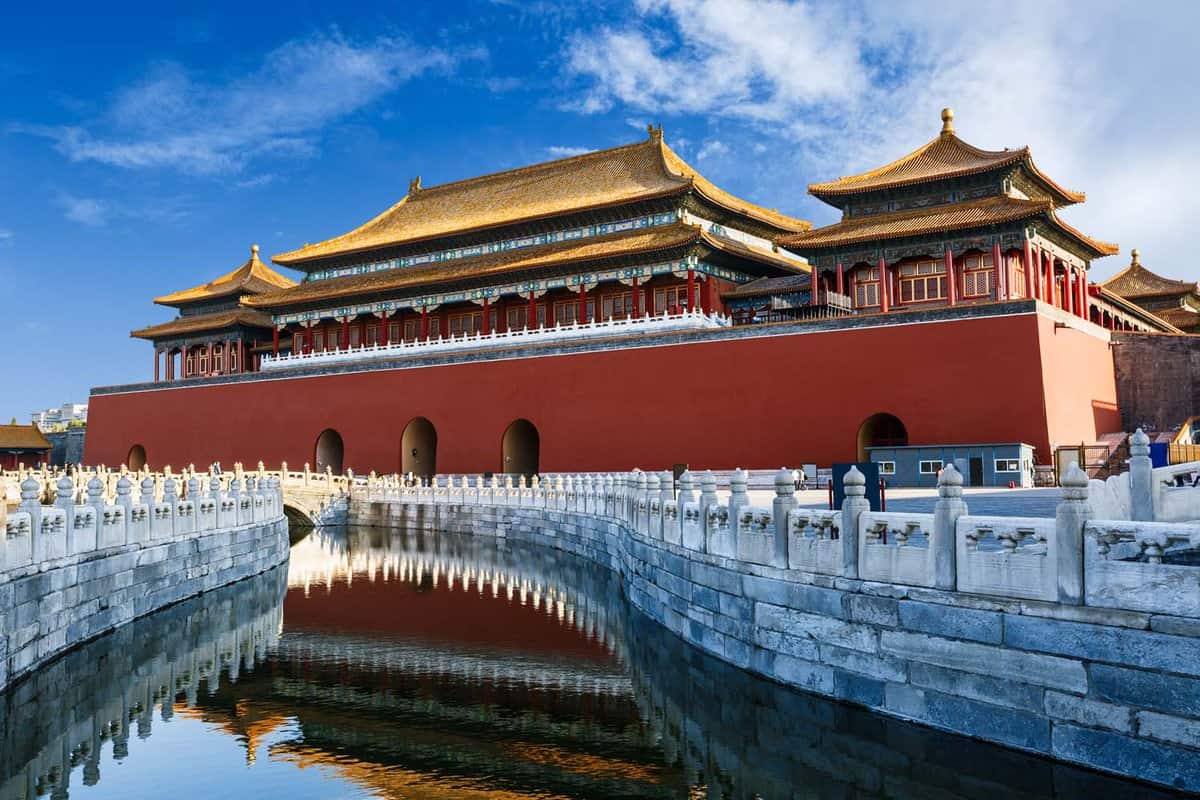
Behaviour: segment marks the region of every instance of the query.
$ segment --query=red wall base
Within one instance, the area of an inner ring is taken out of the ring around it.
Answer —
[[[90,402],[86,462],[121,464],[134,444],[144,445],[151,467],[287,461],[294,469],[315,461],[314,444],[324,429],[335,428],[344,440],[344,465],[359,471],[393,472],[400,468],[400,440],[407,422],[420,415],[436,426],[438,472],[501,471],[501,435],[514,419],[529,419],[540,432],[542,472],[662,469],[683,461],[697,468],[770,468],[856,459],[858,427],[871,415],[887,411],[904,421],[911,444],[956,444],[1023,441],[1035,445],[1039,462],[1048,463],[1052,445],[1095,441],[1098,434],[1120,429],[1111,356],[1105,339],[1076,329],[1055,329],[1052,317],[1028,313],[734,340],[372,372],[94,395]]]

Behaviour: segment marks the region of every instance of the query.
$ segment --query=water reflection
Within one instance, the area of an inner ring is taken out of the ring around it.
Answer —
[[[1003,797],[1161,796],[1132,784],[890,720],[788,690],[701,655],[644,618],[630,613],[613,574],[565,553],[489,539],[398,531],[353,530],[339,534],[316,532],[294,546],[286,576],[279,570],[161,612],[68,655],[11,691],[0,706],[0,800],[41,796],[214,798],[223,796],[488,798]],[[105,760],[131,769],[102,768]]]

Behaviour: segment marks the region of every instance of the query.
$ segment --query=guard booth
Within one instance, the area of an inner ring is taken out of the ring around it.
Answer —
[[[881,511],[881,493],[879,464],[872,462],[859,462],[855,463],[835,463],[832,468],[833,494],[833,509],[840,509],[845,499],[844,477],[851,467],[857,467],[866,480],[865,497],[870,505],[870,511]]]

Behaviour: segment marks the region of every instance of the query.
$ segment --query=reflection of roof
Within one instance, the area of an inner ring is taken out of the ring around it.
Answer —
[[[837,223],[807,232],[780,237],[779,244],[802,252],[852,244],[988,226],[1043,216],[1064,232],[1098,255],[1107,255],[1117,252],[1116,245],[1092,239],[1063,222],[1054,212],[1052,203],[1047,200],[1030,200],[998,195],[965,202],[880,214],[845,218]]]
[[[1131,265],[1101,285],[1109,291],[1124,297],[1137,297],[1197,293],[1200,288],[1197,283],[1163,277],[1145,268],[1140,262],[1138,254],[1135,249],[1132,253]]]
[[[760,278],[742,285],[722,294],[723,298],[729,299],[808,290],[811,285],[811,277],[808,273],[792,275]]]
[[[0,449],[51,450],[51,444],[37,427],[33,424],[27,425],[10,424],[8,425],[0,425]]]
[[[988,151],[977,148],[958,138],[950,124],[954,114],[948,109],[943,112],[944,128],[939,136],[911,153],[895,161],[870,171],[828,182],[812,184],[808,187],[810,193],[820,198],[843,196],[884,189],[895,188],[949,178],[967,176],[1021,163],[1054,195],[1059,204],[1082,202],[1085,198],[1084,194],[1064,189],[1040,172],[1033,163],[1028,146],[1018,150]]]
[[[240,307],[228,311],[182,317],[160,324],[133,331],[129,334],[134,338],[151,339],[202,331],[218,330],[238,325],[271,329],[273,324],[270,316],[256,310]]]
[[[407,196],[372,220],[343,235],[275,256],[276,263],[295,264],[325,257],[420,241],[442,236],[683,193],[693,190],[713,203],[752,218],[781,232],[806,230],[809,223],[743,201],[717,188],[687,165],[663,141],[660,130],[643,142],[426,188],[414,181]]]
[[[256,293],[294,286],[295,282],[273,270],[259,259],[257,245],[252,245],[250,259],[235,270],[200,286],[156,298],[154,302],[161,305],[176,306],[204,300],[210,300],[230,296]]]
[[[483,279],[512,274],[525,270],[619,257],[637,256],[700,243],[717,250],[784,269],[798,270],[804,268],[801,262],[761,248],[756,248],[702,231],[696,226],[680,222],[659,227],[592,238],[569,241],[417,267],[402,268],[304,283],[293,288],[257,295],[244,300],[248,306],[270,307],[379,292],[424,287],[465,279]]]

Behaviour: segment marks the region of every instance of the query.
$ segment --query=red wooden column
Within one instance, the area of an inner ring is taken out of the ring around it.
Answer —
[[[635,319],[641,316],[641,295],[639,287],[639,281],[636,276],[632,278],[632,316]]]
[[[587,321],[586,304],[587,306],[586,288],[586,284],[581,280],[579,291],[577,314],[577,320],[579,324],[585,324]]]
[[[844,269],[842,263],[837,263],[836,268],[836,290],[839,295],[845,295]]]
[[[890,310],[890,305],[889,288],[890,282],[886,260],[881,257],[878,263],[879,272],[880,302],[880,308],[881,312],[886,313]]]
[[[185,345],[181,347],[180,372],[182,378],[188,378],[187,359],[187,353],[188,347]]]
[[[532,330],[536,329],[536,297],[535,293],[532,289],[530,292],[528,310],[527,329]]]
[[[349,350],[349,314],[342,317],[342,324],[340,340],[341,349],[345,350]]]
[[[1045,272],[1044,283],[1044,288],[1046,295],[1046,302],[1052,305],[1058,305],[1055,291],[1056,287],[1055,282],[1053,254],[1048,251],[1043,251],[1044,261],[1043,267]]]
[[[389,313],[385,310],[382,314],[380,320],[380,332],[377,338],[377,345],[385,346],[388,344],[389,330]],[[364,344],[367,338],[364,335]]]
[[[689,269],[687,273],[687,311],[691,314],[695,309],[695,288],[696,286],[694,269]]]
[[[273,356],[278,357],[279,353],[280,335],[279,337],[280,330],[277,325],[273,325]]]
[[[312,332],[313,322],[310,320],[306,322],[305,342],[304,351],[306,354],[312,352],[313,339]]]
[[[1075,275],[1075,269],[1070,265],[1068,265],[1064,274],[1064,306],[1069,314],[1077,315],[1076,304],[1078,297]]]
[[[1079,273],[1078,289],[1079,299],[1077,309],[1081,318],[1085,319],[1089,319],[1088,304],[1088,278],[1086,268],[1080,268]]]
[[[953,254],[951,250],[947,248],[944,256],[947,279],[947,297],[949,306],[955,306],[957,302],[958,289],[955,271],[955,264]]]
[[[154,381],[155,383],[159,382],[160,378],[159,366],[160,358],[160,352],[157,348],[154,351]]]
[[[820,282],[819,271],[819,267],[814,263],[810,265],[810,305],[816,307],[819,303]]]
[[[423,342],[428,341],[429,331],[428,306],[422,306],[421,311],[421,331],[420,340]]]
[[[1035,274],[1031,242],[1026,238],[1023,245],[1023,266],[1025,278],[1026,292],[1026,297],[1031,298],[1036,297],[1035,288]]]
[[[994,271],[993,278],[995,286],[995,297],[998,301],[1006,299],[1007,295],[1008,274],[1007,265],[1002,266],[1002,256],[999,242],[993,244],[992,251],[993,265]]]
[[[490,311],[489,298],[484,296],[482,307],[482,323],[481,327],[484,334],[488,334],[491,333],[490,326]]]

